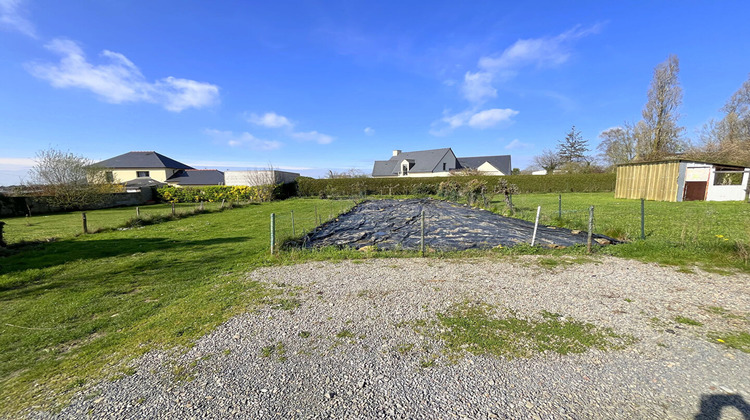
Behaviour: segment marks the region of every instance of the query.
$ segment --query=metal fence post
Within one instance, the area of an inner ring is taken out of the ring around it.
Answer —
[[[534,246],[540,216],[541,206],[538,206],[535,222],[532,239],[531,244],[531,246]]]
[[[275,240],[275,214],[271,212],[270,225],[270,252],[272,256],[274,254]]]
[[[420,242],[421,256],[424,257],[425,255],[425,214],[423,209],[421,212],[421,237]]]
[[[315,219],[316,225],[320,225],[320,221],[318,213],[317,205],[315,205]]]
[[[139,208],[140,207],[136,206],[136,218],[140,218],[140,213]]]
[[[641,240],[645,239],[645,199],[641,197]]]
[[[559,194],[558,197],[558,219],[561,219],[561,206],[562,208],[561,201],[561,194]]]
[[[171,205],[171,215],[174,216],[175,216],[175,202],[172,202]]]
[[[293,236],[296,236],[295,221],[294,216],[294,212],[292,209],[291,214],[291,222],[292,226]]]
[[[589,213],[588,233],[587,246],[587,252],[590,253],[592,252],[592,239],[594,219],[594,206],[590,206]]]
[[[86,234],[88,233],[87,224],[87,219],[86,214],[84,211],[82,214],[82,221],[83,233]]]

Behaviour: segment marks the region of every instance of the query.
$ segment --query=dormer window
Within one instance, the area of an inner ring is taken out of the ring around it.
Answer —
[[[408,163],[402,165],[402,175],[408,175],[409,166]]]

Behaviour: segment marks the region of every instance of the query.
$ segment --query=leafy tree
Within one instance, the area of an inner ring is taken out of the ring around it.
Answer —
[[[533,160],[534,164],[540,167],[546,171],[547,175],[552,174],[555,169],[560,166],[561,162],[559,155],[555,152],[548,149],[544,149],[541,154],[534,157]]]
[[[682,102],[682,89],[679,83],[679,61],[676,55],[670,55],[667,60],[656,66],[648,93],[648,99],[642,111],[643,123],[637,137],[637,155],[640,160],[652,160],[682,151],[686,144],[681,138],[684,128],[677,125],[680,115],[678,110]]]
[[[604,131],[599,135],[601,142],[597,147],[601,154],[602,159],[609,165],[612,166],[632,161],[636,155],[636,147],[637,141],[634,127],[626,122],[624,126],[611,128]]]
[[[588,150],[588,140],[584,140],[580,131],[576,130],[574,125],[566,136],[565,139],[558,144],[558,152],[561,163],[576,162],[581,162],[586,161],[586,153]]]
[[[51,148],[37,152],[34,166],[30,169],[27,189],[37,195],[44,197],[51,205],[65,209],[80,209],[101,203],[105,199],[105,194],[120,191],[122,186],[108,183],[106,179],[104,168],[95,166],[92,161],[84,157]]]

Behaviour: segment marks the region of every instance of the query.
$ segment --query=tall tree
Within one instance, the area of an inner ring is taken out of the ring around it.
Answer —
[[[611,128],[604,131],[599,135],[601,141],[597,148],[600,152],[603,159],[608,165],[612,166],[623,163],[626,163],[634,159],[636,154],[636,144],[635,127],[628,123],[625,123],[624,126]]]
[[[566,135],[565,139],[558,144],[558,152],[561,163],[578,162],[583,162],[587,161],[586,156],[586,152],[588,152],[588,140],[584,140],[580,131],[576,130],[575,126],[572,126],[571,131]]]
[[[681,151],[685,145],[681,138],[684,128],[678,125],[679,115],[679,108],[682,102],[682,89],[679,83],[679,59],[674,55],[670,55],[667,60],[656,66],[648,93],[648,99],[642,111],[643,120],[645,131],[639,137],[637,147],[638,159],[645,160],[657,159]]]

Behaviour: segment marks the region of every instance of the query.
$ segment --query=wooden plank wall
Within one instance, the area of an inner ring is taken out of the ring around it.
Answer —
[[[669,201],[673,202],[677,201],[678,178],[680,162],[670,162],[648,163],[641,164],[620,166],[617,169],[617,174],[615,192],[615,198],[637,199],[644,198],[648,200],[663,201]]]

